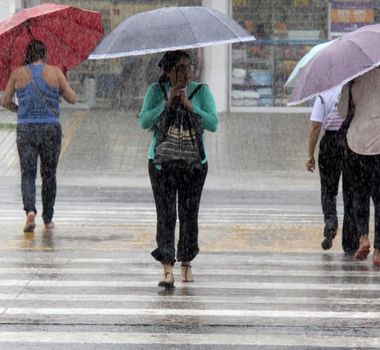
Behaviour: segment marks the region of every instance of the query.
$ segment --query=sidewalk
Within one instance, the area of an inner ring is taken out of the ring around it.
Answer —
[[[308,115],[294,115],[231,113],[220,115],[219,127],[216,133],[206,132],[205,136],[209,157],[209,172],[206,186],[213,188],[251,190],[269,189],[276,190],[295,188],[309,190],[319,190],[319,179],[317,174],[309,174],[303,169],[307,150]],[[63,108],[61,119],[64,134],[59,172],[62,183],[89,184],[107,184],[117,186],[136,186],[141,187],[150,186],[147,174],[147,153],[151,136],[150,132],[140,128],[135,112],[120,110],[87,109],[85,105],[79,105],[74,108]],[[17,157],[15,142],[15,130],[7,128],[0,132],[1,157]],[[15,126],[16,120],[15,114],[0,109],[0,125]],[[15,171],[7,171],[14,176],[18,170],[18,163],[14,161],[11,165]],[[4,141],[8,146],[4,147]]]

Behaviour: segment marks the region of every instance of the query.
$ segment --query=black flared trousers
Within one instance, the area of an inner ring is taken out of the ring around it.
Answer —
[[[349,159],[350,169],[353,181],[354,200],[353,204],[356,223],[359,236],[369,234],[369,223],[370,199],[372,199],[374,206],[374,218],[375,228],[374,249],[380,249],[380,155],[361,155],[349,150]]]
[[[38,157],[40,157],[40,170],[42,181],[42,187],[41,192],[43,209],[42,216],[44,223],[50,223],[53,217],[56,194],[56,173],[61,147],[61,137],[62,139],[61,126],[58,124],[21,124],[17,126],[17,147],[20,160],[21,176],[21,189],[24,209],[26,213],[33,211],[37,214],[36,205],[36,181]]]
[[[318,162],[320,175],[321,189],[321,202],[325,225],[325,237],[331,231],[336,231],[338,227],[337,206],[336,200],[338,193],[340,178],[342,174],[342,192],[344,208],[344,212],[342,232],[342,246],[344,251],[350,254],[357,250],[359,243],[359,239],[356,226],[353,205],[353,190],[352,177],[350,174],[350,167],[348,163],[347,146],[340,139],[341,136],[335,131],[326,131],[320,142]]]
[[[199,252],[198,239],[198,215],[201,196],[207,173],[208,167],[207,163],[198,168],[190,166],[180,161],[175,161],[156,167],[150,159],[148,169],[155,201],[157,217],[157,229],[156,236],[157,248],[152,252],[152,256],[157,260],[164,264],[174,264],[176,260],[185,262],[192,261]],[[179,236],[177,247],[177,254],[175,254],[175,229],[177,217],[177,196],[178,198]]]

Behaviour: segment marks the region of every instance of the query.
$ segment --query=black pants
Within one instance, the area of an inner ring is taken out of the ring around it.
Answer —
[[[359,239],[356,227],[355,218],[353,210],[353,201],[352,178],[349,174],[349,167],[347,161],[347,147],[339,141],[337,132],[332,132],[326,131],[320,142],[319,156],[318,159],[321,187],[321,201],[325,224],[325,228],[324,232],[325,236],[332,231],[336,231],[338,227],[338,223],[336,205],[336,200],[338,193],[340,177],[342,173],[342,188],[344,209],[344,213],[342,233],[342,246],[344,251],[348,253],[352,253],[357,250],[359,243]]]
[[[177,161],[168,164],[164,164],[160,170],[157,169],[152,160],[149,160],[149,174],[156,206],[157,220],[157,231],[156,236],[157,248],[152,252],[152,256],[157,260],[164,264],[174,264],[176,260],[175,257],[175,227],[177,218],[176,201],[178,192],[178,212],[180,225],[179,230],[179,238],[177,246],[177,261],[192,261],[199,252],[198,239],[198,215],[201,196],[208,169],[207,163],[202,165],[201,169],[194,168]]]
[[[58,163],[61,146],[61,126],[58,124],[21,124],[17,126],[17,144],[20,161],[21,175],[21,187],[24,209],[26,213],[33,211],[37,214],[36,205],[36,187],[35,183],[37,172],[37,163],[38,155],[40,158],[40,170],[42,181],[42,197],[43,211],[42,216],[44,223],[50,223],[53,217],[56,192],[56,171]]]
[[[374,205],[375,212],[374,214],[375,230],[374,249],[380,249],[380,155],[361,155],[349,150],[350,160],[350,167],[353,180],[354,200],[353,204],[355,217],[359,236],[369,234],[369,223],[370,199],[372,198]]]

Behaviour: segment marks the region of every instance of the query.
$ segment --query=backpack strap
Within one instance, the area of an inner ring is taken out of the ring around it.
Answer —
[[[352,86],[354,82],[354,80],[353,80],[349,82],[349,95],[348,108],[347,115],[342,124],[339,130],[339,132],[344,140],[346,140],[346,135],[351,123],[355,113],[355,106],[352,95]]]
[[[191,100],[194,96],[205,84],[199,84],[193,91],[188,98],[188,100]]]
[[[323,99],[322,95],[318,95],[318,96],[320,99],[324,109],[324,121],[326,117],[327,118],[328,115],[327,106],[326,106],[324,98]]]
[[[161,83],[159,83],[159,85],[160,87],[165,100],[166,102],[168,99],[167,93],[163,84]]]

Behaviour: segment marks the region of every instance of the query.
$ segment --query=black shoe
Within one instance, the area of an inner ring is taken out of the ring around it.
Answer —
[[[325,250],[329,250],[332,246],[333,239],[334,239],[336,235],[336,231],[330,230],[332,231],[328,231],[325,235],[325,237],[321,244],[322,249]]]

